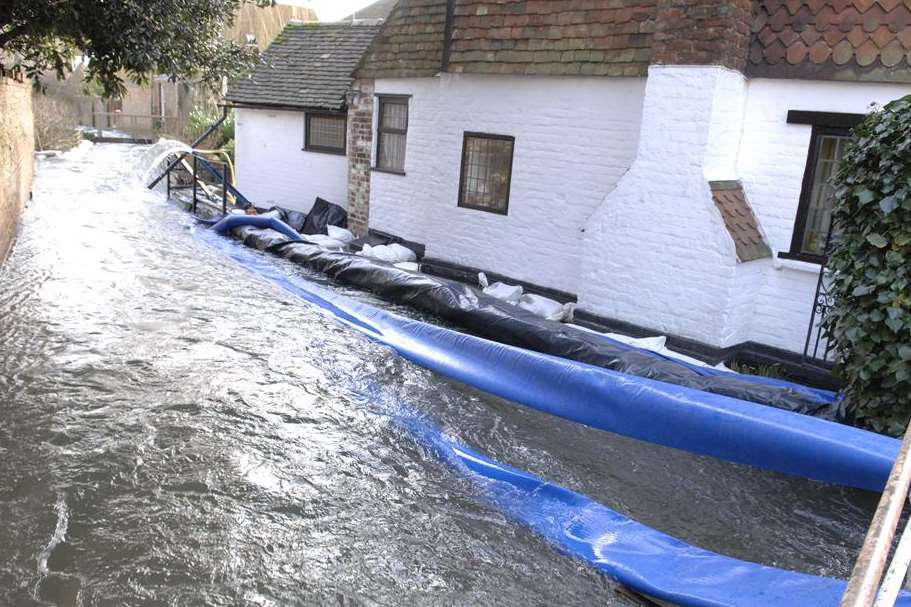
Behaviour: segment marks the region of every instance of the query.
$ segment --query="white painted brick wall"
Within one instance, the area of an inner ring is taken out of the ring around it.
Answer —
[[[236,165],[238,190],[258,206],[267,208],[275,205],[308,212],[318,196],[344,207],[347,205],[347,184],[348,166],[346,156],[303,151],[305,113],[254,109],[238,109],[236,132]]]
[[[743,332],[737,326],[747,314],[732,305],[732,297],[739,283],[734,244],[713,201],[707,179],[736,179],[729,156],[735,155],[742,114],[744,79],[739,73],[717,67],[653,66],[649,72],[640,144],[636,161],[590,222],[583,261],[579,306],[601,315],[719,346],[727,346]]]
[[[787,124],[787,112],[793,110],[856,113],[866,113],[873,102],[882,105],[911,92],[909,85],[758,79],[749,82],[746,110],[738,169],[750,202],[766,233],[774,253],[789,250],[800,196],[812,129],[808,126]],[[794,351],[803,349],[818,277],[818,266],[791,262],[765,263],[764,276],[756,296],[749,340]]]
[[[629,79],[444,75],[439,78],[376,81],[377,94],[411,94],[405,177],[373,172],[370,215],[372,227],[428,244],[428,255],[483,268],[566,291],[577,292],[584,230],[589,218],[632,162],[637,144],[645,79]],[[457,207],[463,135],[467,131],[515,136],[516,143],[508,217]]]

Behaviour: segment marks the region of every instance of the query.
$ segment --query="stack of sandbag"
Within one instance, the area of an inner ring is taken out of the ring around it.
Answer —
[[[575,310],[575,304],[570,303],[562,304],[554,300],[535,294],[524,293],[523,287],[519,285],[511,285],[501,282],[490,284],[487,275],[482,272],[479,276],[479,284],[485,294],[510,304],[517,306],[542,318],[553,321],[564,322],[572,322]]]

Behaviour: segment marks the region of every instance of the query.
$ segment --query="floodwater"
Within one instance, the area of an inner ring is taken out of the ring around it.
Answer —
[[[778,475],[641,443],[559,420],[476,392],[407,363],[321,312],[238,267],[192,234],[196,227],[186,214],[139,186],[135,175],[147,152],[135,146],[99,145],[40,162],[34,196],[0,280],[0,605],[630,605],[605,577],[562,554],[485,503],[478,489],[423,450],[362,387],[380,383],[390,396],[424,415],[457,439],[493,457],[583,493],[633,518],[694,544],[736,557],[815,574],[847,577],[877,496]],[[305,272],[277,259],[288,272]]]

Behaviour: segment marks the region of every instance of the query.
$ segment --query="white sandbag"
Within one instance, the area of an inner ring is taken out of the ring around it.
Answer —
[[[328,250],[338,251],[342,250],[346,247],[346,243],[340,241],[325,235],[317,234],[313,235],[307,235],[303,236],[303,239],[309,242]]]
[[[355,240],[355,235],[347,229],[331,225],[326,227],[329,237],[344,243],[349,243]]]
[[[397,258],[396,262],[413,262],[417,260],[417,255],[413,250],[400,244],[395,243],[387,246],[389,247]]]
[[[524,291],[523,287],[510,285],[499,282],[482,289],[485,294],[513,305],[519,305],[521,299],[523,295]]]
[[[376,246],[364,245],[360,255],[394,263],[413,262],[417,260],[417,255],[410,249],[399,244],[392,244],[390,245],[384,245]]]
[[[563,304],[542,296],[533,294],[525,294],[521,296],[518,305],[519,307],[551,321],[568,322],[572,320],[576,305],[571,303]]]
[[[723,370],[728,370],[723,363],[713,366],[700,360],[685,355],[670,349],[666,347],[667,340],[667,336],[660,336],[644,338],[635,338],[621,334],[613,333],[603,333],[578,325],[572,325],[575,327],[589,332],[602,334],[609,338],[619,342],[656,353],[666,357],[708,368],[715,368]]]
[[[401,262],[395,264],[395,267],[405,270],[413,272],[420,272],[420,264],[416,262]]]
[[[479,284],[485,294],[513,305],[518,305],[524,291],[523,287],[518,285],[509,285],[505,283],[499,282],[490,285],[488,278],[482,271],[479,275]]]

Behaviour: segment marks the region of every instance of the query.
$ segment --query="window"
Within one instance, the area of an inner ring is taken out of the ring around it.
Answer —
[[[152,84],[151,101],[151,115],[155,117],[165,117],[167,114],[166,109],[166,90],[163,82],[159,80],[154,80]]]
[[[840,113],[790,110],[786,121],[790,124],[812,125],[812,134],[801,194],[790,251],[779,253],[779,257],[818,263],[825,262],[826,247],[831,226],[834,197],[833,178],[844,155],[851,136],[851,129],[861,123],[865,115]]]
[[[337,114],[315,114],[307,113],[306,118],[304,150],[345,155],[346,153],[346,135],[347,121],[345,115]]]
[[[787,257],[814,262],[823,261],[831,223],[834,197],[832,180],[843,157],[850,137],[849,129],[828,127],[814,127],[800,202],[790,251]]]
[[[404,173],[408,120],[408,98],[401,97],[379,96],[378,135],[376,169],[399,173]]]
[[[507,215],[511,183],[514,143],[514,137],[473,133],[466,133],[464,137],[459,199],[459,206],[479,210]]]

